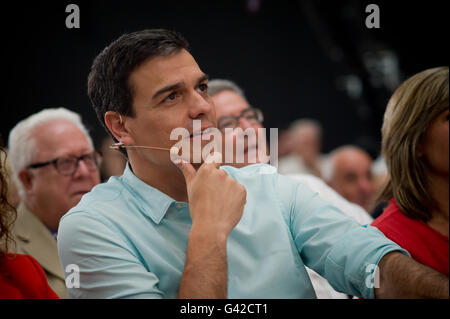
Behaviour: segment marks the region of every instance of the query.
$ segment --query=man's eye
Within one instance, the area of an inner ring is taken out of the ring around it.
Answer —
[[[165,98],[164,101],[171,101],[175,100],[177,96],[176,92],[174,92],[172,93]]]
[[[75,161],[73,159],[67,158],[68,159],[63,158],[58,161],[58,165],[62,167],[65,167],[73,165]]]
[[[203,92],[206,92],[208,88],[208,85],[205,83],[199,85],[199,90]]]

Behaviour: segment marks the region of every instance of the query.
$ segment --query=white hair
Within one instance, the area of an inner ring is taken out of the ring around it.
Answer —
[[[66,120],[71,123],[72,123],[84,133],[90,146],[93,147],[93,142],[87,130],[83,124],[80,115],[65,108],[48,108],[50,109],[45,109],[26,118],[18,123],[16,125],[10,132],[8,141],[9,155],[9,159],[11,167],[12,176],[18,190],[20,197],[24,199],[25,192],[22,184],[18,176],[19,171],[31,164],[38,151],[33,134],[34,129],[38,126],[42,124],[57,120]]]

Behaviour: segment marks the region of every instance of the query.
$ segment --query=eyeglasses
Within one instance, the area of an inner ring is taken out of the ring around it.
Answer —
[[[32,164],[27,166],[27,168],[32,169],[43,167],[48,165],[53,164],[56,169],[58,173],[64,176],[71,176],[77,171],[78,167],[80,161],[83,161],[89,171],[94,171],[98,170],[102,159],[101,154],[97,152],[86,154],[79,157],[73,156],[61,157],[50,161]]]
[[[262,111],[256,108],[248,108],[244,110],[243,110],[239,116],[223,116],[218,119],[218,127],[220,130],[224,130],[226,128],[235,128],[239,126],[239,121],[241,118],[245,118],[250,124],[261,124],[263,121],[263,115]]]

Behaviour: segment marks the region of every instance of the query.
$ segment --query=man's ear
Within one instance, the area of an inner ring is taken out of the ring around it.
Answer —
[[[31,191],[33,187],[34,177],[32,173],[27,169],[23,169],[19,171],[18,176],[19,179],[22,184],[25,191],[27,193]]]
[[[127,127],[127,123],[128,117],[120,115],[119,113],[112,111],[107,111],[104,116],[105,123],[109,130],[118,141],[126,145],[134,145],[135,143],[134,138],[130,135],[130,131]]]

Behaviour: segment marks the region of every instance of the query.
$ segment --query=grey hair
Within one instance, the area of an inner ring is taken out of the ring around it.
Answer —
[[[223,91],[231,91],[236,93],[239,95],[248,103],[248,102],[242,89],[235,83],[229,80],[223,79],[213,79],[215,80],[210,80],[208,83],[208,94],[211,96],[215,95]]]
[[[24,199],[25,192],[22,184],[18,176],[19,171],[31,164],[38,152],[33,133],[34,129],[39,125],[53,121],[62,119],[72,123],[84,133],[90,146],[93,148],[93,143],[88,131],[82,123],[80,115],[65,108],[51,108],[43,110],[28,117],[17,123],[10,133],[8,141],[9,157],[13,179],[18,190],[20,197]]]

